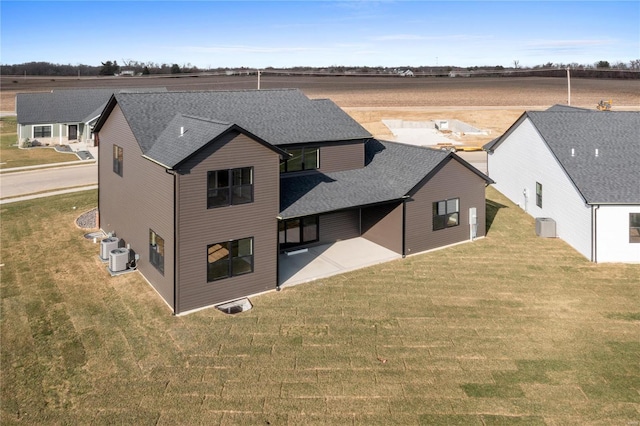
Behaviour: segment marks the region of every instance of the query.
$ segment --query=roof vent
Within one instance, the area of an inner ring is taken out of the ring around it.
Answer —
[[[180,136],[181,138],[184,134],[184,126],[181,126],[180,129]]]
[[[571,150],[571,156],[574,157],[575,157],[575,150],[573,147]]]
[[[598,157],[599,155],[599,151],[597,147],[595,150],[595,157]]]

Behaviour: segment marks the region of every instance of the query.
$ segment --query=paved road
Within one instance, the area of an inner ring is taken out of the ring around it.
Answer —
[[[76,187],[83,185],[85,186],[97,184],[97,163],[92,164],[26,171],[7,173],[0,174],[0,198],[19,196],[44,191],[50,191],[62,188]]]

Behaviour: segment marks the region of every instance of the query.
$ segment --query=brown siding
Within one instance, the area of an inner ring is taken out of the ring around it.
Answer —
[[[356,169],[364,167],[364,155],[365,153],[364,144],[361,140],[357,142],[347,142],[336,144],[325,145],[320,148],[320,171],[324,173],[328,173],[347,170]]]
[[[139,255],[138,269],[147,279],[169,305],[173,307],[174,277],[173,252],[173,177],[162,167],[142,157],[142,153],[119,107],[115,106],[100,132],[99,159],[99,208],[101,229],[106,232],[114,232]],[[149,231],[151,227],[165,242],[164,276],[149,262]],[[113,144],[123,147],[123,177],[113,172]]]
[[[360,237],[359,210],[350,210],[348,211],[338,212],[319,216],[319,243],[325,244],[347,239]]]
[[[213,143],[180,168],[178,180],[178,244],[179,262],[177,313],[183,312],[235,299],[275,288],[277,284],[277,217],[279,210],[279,155],[244,135],[233,133]],[[207,246],[219,242],[239,239],[248,237],[254,237],[254,273],[220,280],[208,283],[206,256]],[[254,166],[254,203],[207,209],[207,171]]]
[[[444,167],[415,193],[411,201],[406,202],[406,254],[408,255],[459,242],[469,240],[469,207],[477,207],[478,224],[477,237],[485,236],[485,181],[474,173],[455,160],[450,160]],[[434,231],[432,225],[432,203],[438,201],[453,198],[460,198],[460,226]]]
[[[403,209],[402,204],[388,204],[379,206],[364,208],[362,210],[362,237],[402,255],[402,215]]]

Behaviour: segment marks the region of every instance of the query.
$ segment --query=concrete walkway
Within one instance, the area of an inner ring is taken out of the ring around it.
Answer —
[[[281,254],[279,260],[279,281],[281,287],[291,286],[351,271],[401,258],[401,255],[360,237],[310,248],[304,252],[291,255]]]

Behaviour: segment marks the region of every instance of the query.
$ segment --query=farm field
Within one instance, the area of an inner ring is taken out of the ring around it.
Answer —
[[[639,265],[591,264],[561,240],[535,237],[533,219],[491,188],[487,188],[487,238],[254,297],[252,311],[228,316],[212,308],[177,318],[138,273],[111,278],[98,259],[98,245],[85,238],[74,222],[79,214],[96,206],[95,190],[2,206],[2,251],[0,377],[0,423],[5,424],[120,424],[153,425],[201,424],[326,425],[456,424],[463,425],[636,425],[640,417]]]
[[[543,109],[555,104],[567,104],[567,81],[562,78],[527,77],[491,78],[446,78],[350,77],[322,77],[270,75],[261,76],[261,89],[298,88],[311,98],[330,98],[376,137],[389,139],[392,135],[380,120],[394,118],[419,121],[444,118],[458,119],[479,128],[492,131],[488,136],[465,138],[464,144],[478,146],[503,133],[526,109]],[[169,90],[241,90],[258,88],[256,76],[110,77],[93,78],[59,77],[47,78],[2,76],[0,82],[0,111],[15,111],[15,93],[59,89],[105,87],[165,87]],[[602,99],[613,99],[614,110],[640,110],[640,80],[571,79],[571,105],[592,108]]]

